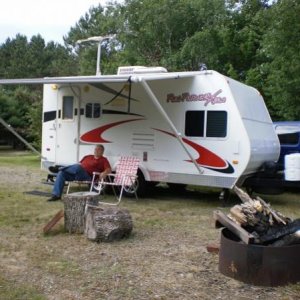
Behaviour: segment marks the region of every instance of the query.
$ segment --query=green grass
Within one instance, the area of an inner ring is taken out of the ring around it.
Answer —
[[[128,239],[112,243],[94,243],[88,240],[82,235],[71,235],[65,232],[62,219],[47,235],[43,235],[43,228],[48,222],[64,205],[61,201],[48,203],[45,197],[23,194],[26,190],[39,189],[51,191],[51,186],[43,185],[39,182],[29,182],[23,185],[11,181],[0,188],[0,257],[2,272],[0,279],[0,299],[46,299],[51,295],[61,299],[191,299],[195,298],[193,293],[197,293],[199,299],[230,298],[229,295],[236,295],[238,289],[249,300],[255,292],[264,299],[290,299],[299,294],[299,284],[267,289],[257,287],[254,291],[246,285],[233,281],[218,273],[218,257],[207,253],[204,247],[209,243],[219,241],[219,231],[214,228],[213,211],[218,208],[228,213],[230,207],[239,202],[236,197],[231,197],[228,207],[220,208],[218,189],[191,189],[185,193],[172,193],[167,189],[159,189],[148,198],[132,199],[124,198],[120,206],[128,209],[133,219],[133,231]],[[273,208],[293,218],[300,218],[300,196],[296,192],[275,196],[261,196],[266,202],[270,202]],[[22,179],[22,172],[28,173],[39,172],[39,158],[31,154],[5,156],[0,154],[0,166],[12,166]],[[109,201],[113,196],[106,195]]]
[[[40,157],[31,153],[32,152],[9,151],[11,152],[4,151],[0,151],[0,165],[5,166],[18,166],[23,165],[21,166],[35,167],[39,167],[40,163]]]
[[[44,295],[40,294],[37,290],[29,285],[19,284],[15,282],[7,280],[2,276],[4,275],[0,275],[0,299],[11,300],[45,300],[47,299]]]

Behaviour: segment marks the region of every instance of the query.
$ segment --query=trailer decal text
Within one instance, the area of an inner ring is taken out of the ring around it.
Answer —
[[[213,104],[211,105],[225,103],[227,99],[225,98],[227,97],[221,97],[218,95],[222,93],[222,89],[219,89],[218,91],[213,94],[212,93],[198,94],[190,94],[189,92],[185,92],[180,95],[174,95],[173,93],[167,94],[167,102],[175,103],[178,102],[187,102],[202,101],[204,102],[204,106],[206,106],[209,104]]]

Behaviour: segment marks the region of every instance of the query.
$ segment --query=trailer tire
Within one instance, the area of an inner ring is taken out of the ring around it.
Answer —
[[[124,190],[124,195],[127,197],[133,197],[135,196],[135,192],[137,193],[138,197],[144,197],[147,193],[148,189],[148,185],[146,180],[141,170],[139,169],[137,173],[137,179],[132,187],[125,187]]]

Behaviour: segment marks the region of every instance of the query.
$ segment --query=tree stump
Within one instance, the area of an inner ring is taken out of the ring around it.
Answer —
[[[88,239],[94,241],[99,242],[103,241],[108,242],[121,239],[130,235],[133,227],[132,217],[127,209],[121,209],[117,207],[113,207],[95,206],[88,205],[87,207],[85,229],[85,234]]]
[[[86,204],[94,205],[94,206],[98,205],[99,195],[94,193],[86,192],[77,192],[68,194],[63,197],[64,209],[65,228],[67,232],[72,233],[83,233],[85,225],[85,210]]]

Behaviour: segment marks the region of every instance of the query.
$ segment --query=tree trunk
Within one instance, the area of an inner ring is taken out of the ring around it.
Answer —
[[[63,197],[64,209],[65,228],[67,232],[72,233],[83,233],[85,224],[85,210],[86,204],[98,205],[99,195],[88,192],[77,192],[68,194]]]
[[[88,239],[98,242],[103,241],[109,242],[114,240],[118,240],[123,238],[129,236],[132,230],[133,225],[132,221],[132,217],[127,209],[121,209],[117,207],[94,206],[88,205],[87,208],[86,217],[85,234]]]

